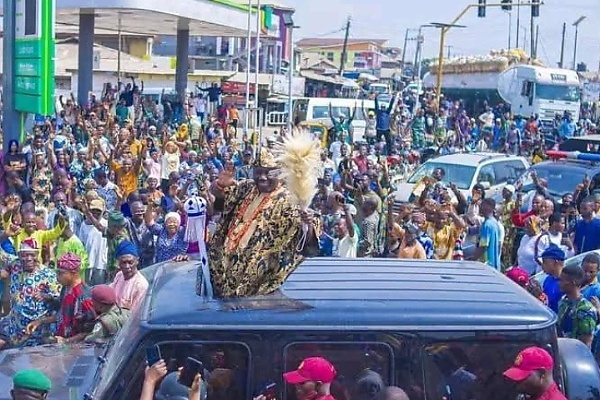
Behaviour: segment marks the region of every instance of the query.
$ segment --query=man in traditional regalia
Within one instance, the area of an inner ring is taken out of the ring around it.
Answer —
[[[319,254],[319,222],[308,208],[317,187],[315,168],[319,165],[320,150],[317,143],[303,134],[286,140],[280,147],[278,158],[264,148],[259,150],[253,169],[253,178],[236,182],[230,172],[224,171],[210,189],[215,196],[214,211],[222,213],[219,225],[209,244],[209,263],[213,288],[216,296],[225,298],[264,295],[276,290],[306,256],[315,256]]]

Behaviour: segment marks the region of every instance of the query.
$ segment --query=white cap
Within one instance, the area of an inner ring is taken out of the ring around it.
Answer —
[[[504,186],[504,190],[505,189],[514,194],[516,191],[516,190],[515,186],[511,184],[508,184]]]

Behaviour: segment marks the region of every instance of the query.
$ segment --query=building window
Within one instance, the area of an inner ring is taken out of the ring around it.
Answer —
[[[326,58],[327,56],[327,60],[332,61],[334,61],[334,53],[332,52],[328,52]]]

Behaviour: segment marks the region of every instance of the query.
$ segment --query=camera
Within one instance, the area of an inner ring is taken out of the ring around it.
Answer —
[[[61,204],[57,206],[57,210],[60,215],[66,218],[68,217],[66,206]]]

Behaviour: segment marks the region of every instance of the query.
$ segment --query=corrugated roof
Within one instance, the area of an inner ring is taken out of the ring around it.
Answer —
[[[246,82],[246,72],[235,72],[228,71],[230,77],[226,80],[232,82]],[[267,86],[272,84],[273,78],[271,74],[258,73],[258,84]],[[256,83],[256,78],[254,73],[250,73],[249,78],[250,83]]]
[[[322,64],[328,65],[332,68],[336,68],[339,66],[329,60],[318,53],[303,52],[301,55],[300,69],[309,69],[317,65]]]
[[[344,38],[306,38],[299,40],[296,44],[297,48],[316,47],[325,47],[342,46],[344,42]],[[389,40],[385,39],[370,39],[366,38],[362,39],[358,38],[356,39],[349,39],[347,44],[373,43],[379,46],[382,46]]]
[[[222,300],[211,300],[195,295],[195,278],[198,266],[193,263],[178,264],[169,263],[159,270],[149,293],[152,302],[145,304],[144,320],[157,329],[174,329],[178,326],[196,326],[200,329],[313,330],[327,329],[344,330],[376,330],[389,329],[441,331],[464,330],[527,330],[547,327],[555,323],[556,315],[523,289],[490,267],[477,262],[449,262],[426,260],[311,258],[303,262],[276,293],[267,296]]]

